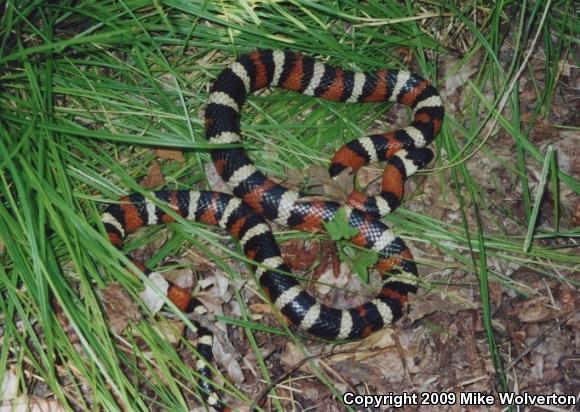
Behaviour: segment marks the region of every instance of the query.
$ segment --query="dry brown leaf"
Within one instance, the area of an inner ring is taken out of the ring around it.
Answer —
[[[270,304],[264,303],[256,303],[249,305],[249,307],[250,311],[254,314],[271,314],[272,312],[272,308]]]
[[[351,359],[341,361],[333,364],[333,369],[343,377],[353,384],[363,384],[367,388],[382,388],[385,384],[385,379],[382,372],[387,367],[391,373],[393,369],[392,365],[385,363],[385,359],[390,361],[390,356],[380,356],[369,360],[365,362]],[[399,373],[401,361],[399,360],[395,370]],[[360,410],[364,409],[356,409]]]
[[[187,267],[165,271],[164,274],[165,279],[174,284],[182,288],[187,289],[194,287],[194,275],[192,267],[189,264]],[[183,261],[180,258],[179,261]],[[187,261],[184,262],[188,263]]]
[[[149,276],[149,280],[157,287],[154,288],[148,284],[145,285],[145,289],[138,295],[148,309],[154,314],[159,312],[164,303],[162,295],[165,295],[169,287],[169,284],[165,278],[158,272],[152,272]]]
[[[411,310],[408,316],[410,320],[414,322],[426,316],[436,312],[440,313],[442,312],[450,314],[455,314],[460,311],[470,309],[464,305],[450,301],[450,300],[441,298],[440,294],[432,293],[431,294],[419,296],[415,295],[409,295],[409,303],[411,307]]]
[[[341,264],[338,252],[337,251],[337,246],[335,242],[330,240],[320,241],[320,263],[314,267],[314,271],[312,273],[312,280],[318,281],[321,275],[327,271],[329,267],[331,268],[335,277],[338,277],[340,274],[340,266]]]
[[[240,384],[245,381],[245,377],[242,370],[241,366],[237,359],[237,354],[232,352],[226,351],[224,347],[219,340],[214,340],[213,349],[213,353],[217,363],[226,368],[228,377],[234,384]]]
[[[99,291],[99,295],[102,301],[105,313],[106,313],[111,329],[116,333],[121,334],[130,322],[136,322],[142,319],[141,314],[137,305],[131,298],[128,293],[124,290],[120,284],[116,283],[111,283]]]
[[[346,353],[340,353],[332,357],[333,362],[338,362],[350,359],[361,361],[372,357],[388,348],[389,348],[395,345],[395,341],[393,338],[393,329],[386,327],[361,340],[348,343],[341,346],[340,351]]]
[[[232,284],[230,278],[222,271],[214,268],[213,272],[198,280],[199,286],[204,290],[205,290],[211,287],[211,291],[214,296],[221,299],[227,303],[231,298],[232,294],[230,287]]]
[[[328,171],[322,166],[315,165],[307,167],[304,171],[303,174],[309,178],[310,194],[323,196],[327,200],[333,200],[343,204],[352,191],[354,187],[354,182],[350,167],[347,169],[334,179],[329,176]]]
[[[194,249],[187,250],[187,255],[185,256],[186,260],[190,262],[195,267],[201,270],[206,271],[212,270],[214,266],[212,262],[208,259],[206,255],[198,252]]]
[[[531,129],[531,136],[534,142],[542,142],[546,140],[553,139],[554,135],[556,134],[557,130],[547,119],[543,118],[539,118]]]
[[[527,334],[524,330],[521,330],[517,331],[511,331],[510,334],[511,337],[513,342],[518,348],[523,349],[526,347],[526,341],[528,337]]]
[[[574,310],[576,306],[576,300],[578,297],[577,292],[569,287],[563,286],[560,291],[559,296],[560,300],[562,303],[564,312],[570,312]]]
[[[381,180],[383,173],[383,169],[376,165],[374,166],[364,167],[359,170],[356,175],[356,180],[359,186],[363,188],[367,188],[365,192],[369,195],[373,195],[380,192],[380,187]]]
[[[11,400],[16,398],[18,394],[19,378],[11,371],[9,370],[4,373],[4,378],[2,382],[0,382],[0,399],[7,401]],[[2,407],[0,407],[0,410],[2,410]]]
[[[288,369],[293,368],[298,364],[303,361],[305,356],[303,351],[295,344],[289,341],[285,346],[280,357],[281,363]],[[304,362],[299,368],[300,371],[307,373],[312,373],[309,366],[309,362]]]
[[[490,282],[489,284],[490,300],[494,308],[494,309],[498,309],[501,307],[502,301],[503,289],[500,283],[494,282]]]
[[[47,400],[39,397],[24,395],[22,395],[9,401],[2,400],[0,403],[0,411],[23,412],[64,412],[65,410],[59,402],[55,400]]]
[[[333,179],[329,176],[327,171],[324,169],[326,179],[321,181],[324,183],[324,193],[327,197],[340,203],[344,203],[350,194],[354,189],[354,177],[351,168],[347,168]]]
[[[557,309],[552,306],[548,297],[541,296],[543,297],[536,298],[523,302],[520,306],[518,312],[518,318],[521,322],[528,323],[536,323],[554,319],[562,315],[562,311]]]
[[[566,117],[568,116],[570,112],[570,108],[568,105],[564,104],[557,104],[556,100],[555,99],[552,103],[551,107],[552,113],[554,113],[557,117],[561,119]]]
[[[158,148],[154,150],[157,156],[162,159],[167,160],[175,160],[180,162],[184,161],[183,150],[179,149]]]
[[[459,87],[464,85],[468,81],[471,76],[479,70],[479,65],[476,57],[474,57],[466,63],[459,64],[457,60],[450,59],[444,62],[447,74],[445,82],[442,89],[440,89],[440,93],[444,96],[451,96]]]
[[[142,247],[131,252],[131,256],[134,261],[141,263],[148,262],[155,253],[166,243],[169,238],[169,232],[166,228],[162,228],[158,235],[144,247]],[[128,236],[139,236],[140,234],[135,235],[131,234]]]
[[[185,328],[185,324],[182,322],[177,320],[161,319],[154,327],[159,336],[163,338],[167,341],[173,345],[176,345],[179,341],[184,332]]]
[[[394,51],[395,55],[397,56],[398,60],[401,60],[405,66],[410,66],[413,61],[415,58],[415,54],[411,48],[409,47],[397,47]]]
[[[299,187],[304,183],[306,179],[305,174],[306,169],[298,168],[293,168],[288,170],[287,169],[286,178],[284,184],[285,187],[290,188],[295,188]]]
[[[572,70],[574,66],[566,61],[567,60],[560,60],[559,65],[559,69],[563,77],[571,77]]]
[[[215,269],[212,273],[208,273],[204,274],[204,277],[198,278],[198,284],[200,291],[196,293],[196,297],[207,307],[209,313],[218,315],[223,313],[223,305],[227,303],[234,306],[238,305],[237,302],[234,298],[234,289],[241,289],[241,287],[236,287],[222,270]]]
[[[349,284],[352,279],[352,275],[351,271],[349,267],[345,262],[341,262],[339,266],[340,270],[337,276],[334,269],[332,266],[327,266],[326,270],[318,276],[316,288],[319,293],[324,295],[329,293],[333,290],[346,288],[345,287]]]
[[[160,186],[165,183],[165,179],[160,166],[158,162],[154,161],[149,165],[147,176],[142,180],[141,185],[146,188],[151,188]]]
[[[319,242],[307,242],[303,239],[292,239],[280,245],[281,252],[285,262],[289,265],[292,270],[301,271],[306,271],[313,265],[319,254]]]

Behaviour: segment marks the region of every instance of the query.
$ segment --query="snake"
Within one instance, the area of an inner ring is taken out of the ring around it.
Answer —
[[[214,145],[209,151],[216,170],[233,194],[196,190],[154,191],[148,196],[131,194],[108,206],[100,216],[110,241],[120,249],[127,234],[142,227],[174,221],[173,212],[185,219],[219,227],[229,233],[249,260],[261,287],[267,297],[292,324],[317,337],[334,340],[350,340],[361,339],[401,318],[407,305],[409,293],[416,293],[418,286],[417,266],[408,247],[380,218],[395,210],[402,202],[405,180],[429,163],[435,154],[427,147],[440,131],[444,117],[442,98],[431,82],[410,71],[385,69],[372,72],[361,72],[340,68],[295,51],[260,49],[238,57],[218,75],[210,89],[205,110],[205,138]],[[337,150],[330,162],[329,173],[334,180],[344,173],[354,173],[367,164],[386,161],[379,194],[370,197],[354,188],[343,204],[329,200],[312,200],[303,194],[277,183],[258,170],[243,147],[240,120],[243,105],[251,93],[269,87],[275,87],[326,100],[351,103],[390,102],[402,104],[412,109],[412,122],[399,130],[374,134],[350,141]],[[375,251],[379,257],[375,267],[383,277],[383,284],[378,294],[366,303],[347,309],[337,309],[320,303],[303,288],[284,261],[269,222],[306,232],[323,232],[325,223],[332,221],[340,210],[344,211],[347,225],[357,230],[350,240],[355,245]],[[200,357],[196,367],[203,379],[200,385],[203,401],[220,412],[229,410],[213,388],[208,363],[212,361],[212,332],[196,323],[198,335],[197,351]],[[187,290],[170,283],[167,297],[184,312],[206,313],[205,306]]]

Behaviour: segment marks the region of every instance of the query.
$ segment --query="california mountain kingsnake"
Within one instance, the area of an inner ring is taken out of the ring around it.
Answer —
[[[205,127],[207,140],[215,145],[240,142],[240,111],[248,95],[258,89],[274,86],[327,100],[349,102],[397,102],[413,108],[413,122],[401,130],[367,136],[350,142],[339,149],[331,161],[330,173],[333,178],[349,167],[354,171],[369,163],[388,160],[383,176],[382,191],[378,196],[368,197],[354,190],[345,206],[331,201],[307,201],[298,193],[276,183],[257,170],[242,148],[212,149],[211,154],[216,169],[235,195],[202,191],[158,191],[151,194],[184,218],[223,228],[239,243],[247,257],[256,263],[256,274],[263,289],[277,308],[294,324],[316,336],[331,339],[354,339],[364,337],[401,317],[409,294],[417,291],[417,270],[411,253],[402,240],[378,219],[398,207],[402,198],[404,180],[432,160],[433,152],[425,148],[439,132],[445,111],[437,91],[427,80],[407,71],[381,70],[371,73],[361,73],[337,68],[292,51],[258,50],[240,57],[220,74],[211,88],[205,113]],[[359,230],[351,240],[353,244],[377,251],[382,256],[375,267],[386,277],[380,293],[371,301],[352,309],[339,310],[320,304],[303,289],[295,278],[280,272],[291,272],[284,262],[267,220],[296,229],[314,232],[323,230],[323,222],[331,221],[341,206],[345,210],[349,225]],[[120,247],[126,234],[144,226],[170,222],[174,219],[142,195],[136,194],[122,198],[119,204],[110,205],[101,217],[112,243]],[[168,297],[183,311],[203,310],[202,305],[185,290],[171,284]],[[207,361],[211,361],[212,334],[202,327],[199,332],[198,351]],[[205,380],[201,386],[210,405],[217,409],[225,409]],[[198,365],[201,374],[210,376],[202,360]]]

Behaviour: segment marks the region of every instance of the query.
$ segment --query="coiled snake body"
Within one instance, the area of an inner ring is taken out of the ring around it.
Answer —
[[[212,149],[211,156],[217,171],[233,192],[234,196],[217,192],[195,191],[160,191],[151,193],[184,218],[223,228],[239,243],[246,256],[256,263],[256,274],[261,286],[276,307],[294,324],[316,336],[332,339],[355,339],[365,337],[402,316],[408,293],[417,291],[417,270],[411,253],[404,243],[379,219],[400,205],[405,179],[432,160],[433,152],[425,148],[439,132],[444,114],[442,102],[436,89],[426,80],[411,72],[392,70],[363,73],[337,68],[292,51],[258,50],[240,57],[220,74],[211,88],[205,113],[205,128],[208,141],[217,144],[240,143],[240,111],[248,95],[258,89],[273,86],[324,99],[345,102],[398,102],[413,109],[413,122],[401,130],[367,136],[350,142],[339,149],[331,161],[330,174],[334,178],[347,168],[354,172],[369,163],[387,160],[380,195],[368,197],[356,190],[351,193],[345,205],[330,201],[307,201],[297,192],[286,188],[269,179],[256,168],[242,148]],[[376,267],[385,277],[382,289],[374,299],[355,308],[340,310],[320,304],[303,289],[295,278],[282,274],[291,271],[284,262],[267,220],[296,229],[307,231],[322,231],[324,222],[331,221],[342,206],[350,226],[358,230],[351,243],[379,252],[380,258]],[[110,205],[101,216],[110,239],[119,248],[126,234],[144,226],[171,222],[173,218],[141,194],[124,197],[119,204]],[[201,304],[186,291],[172,284],[168,293],[171,300],[184,311],[204,310]],[[212,334],[200,326],[198,349],[201,356],[211,361]],[[216,409],[227,409],[218,399],[208,382],[200,384],[209,404]],[[207,367],[201,361],[197,367],[203,375],[210,377]]]

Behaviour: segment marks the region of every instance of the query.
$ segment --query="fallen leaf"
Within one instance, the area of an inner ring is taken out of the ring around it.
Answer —
[[[493,306],[494,310],[500,309],[502,302],[503,289],[500,283],[494,282],[490,282],[489,284],[490,300]]]
[[[11,371],[9,370],[5,372],[3,381],[1,382],[0,389],[0,399],[6,401],[10,400],[15,399],[18,393],[18,377]]]
[[[288,188],[298,188],[304,183],[306,179],[305,172],[308,169],[297,168],[293,168],[288,170],[286,174],[286,178],[284,182],[284,186]]]
[[[576,300],[578,296],[577,292],[572,288],[565,286],[560,287],[559,297],[562,304],[564,312],[570,312],[575,309],[576,305]]]
[[[152,272],[149,276],[149,280],[159,289],[160,293],[148,284],[145,285],[145,289],[138,295],[148,309],[154,314],[159,312],[164,303],[163,296],[168,292],[169,284],[162,274],[158,272]]]
[[[314,263],[318,257],[320,242],[307,242],[303,239],[292,239],[281,244],[280,247],[285,262],[289,265],[292,270],[301,271],[307,271]]]
[[[532,299],[524,302],[519,305],[518,312],[518,318],[521,322],[528,323],[536,323],[554,319],[562,315],[562,311],[551,306],[550,301],[548,297],[543,296],[541,297]]]
[[[250,311],[255,314],[271,314],[272,312],[272,308],[270,304],[264,303],[257,303],[249,305]]]
[[[12,400],[7,402],[4,401],[0,402],[0,411],[23,412],[64,412],[65,410],[59,402],[55,400],[48,400],[38,397],[22,395]]]
[[[189,262],[185,261],[186,267],[184,267],[168,270],[164,272],[164,278],[168,281],[180,287],[186,289],[191,289],[194,285],[194,275],[192,267],[188,264]],[[181,259],[177,261],[181,263]]]
[[[461,86],[465,84],[473,74],[477,72],[480,67],[476,58],[472,58],[466,63],[458,65],[458,60],[450,59],[445,62],[447,76],[443,88],[439,90],[442,96],[450,96]]]
[[[157,156],[162,159],[167,160],[175,160],[180,162],[184,161],[183,151],[179,149],[158,148],[154,150]]]
[[[321,196],[326,200],[333,200],[343,204],[354,187],[354,180],[350,168],[344,171],[334,179],[331,178],[327,169],[321,166],[315,165],[306,168],[300,172],[303,178],[293,175],[291,179],[297,180],[303,184],[308,180],[308,190],[310,197]]]
[[[141,185],[146,188],[151,188],[160,186],[165,183],[165,179],[160,166],[158,162],[153,161],[151,165],[149,166],[147,176],[142,180]]]
[[[356,180],[359,186],[367,189],[364,191],[370,195],[371,193],[368,189],[375,189],[375,195],[380,191],[380,184],[383,173],[383,169],[375,165],[361,168],[356,175]]]
[[[119,334],[122,333],[129,323],[139,321],[142,317],[137,305],[121,285],[117,283],[111,283],[99,291],[98,293],[102,301],[104,309],[111,328],[114,332]]]
[[[330,293],[331,290],[336,289],[343,289],[349,284],[352,279],[352,274],[349,267],[345,262],[341,262],[340,267],[340,272],[337,276],[332,266],[327,266],[326,270],[322,273],[320,275],[317,280],[316,288],[319,293],[324,295]]]
[[[408,317],[412,322],[414,322],[436,312],[439,313],[455,314],[460,311],[470,309],[463,304],[454,302],[448,299],[443,299],[440,295],[433,293],[419,296],[415,295],[409,295],[409,304],[411,308]]]
[[[390,347],[395,346],[395,341],[393,338],[393,328],[386,327],[377,331],[364,339],[344,344],[340,348],[339,352],[344,352],[332,357],[332,360],[336,362],[352,359],[358,361],[370,358]]]
[[[303,350],[301,350],[299,346],[289,341],[285,346],[280,356],[280,360],[283,365],[287,368],[294,368],[298,364],[303,361],[305,356]],[[312,372],[309,366],[309,362],[304,362],[298,370],[307,373],[312,373]],[[316,361],[316,359],[313,360]]]
[[[340,203],[344,203],[354,188],[354,178],[351,167],[342,171],[339,175],[334,178],[331,178],[327,170],[321,167],[316,167],[311,170],[312,175],[315,176],[318,182],[323,185],[324,192],[323,193],[328,199],[336,201]]]
[[[185,325],[183,322],[176,320],[160,319],[154,327],[159,336],[163,338],[167,341],[173,345],[179,344],[180,339],[183,334],[185,329]]]
[[[240,384],[245,381],[245,377],[242,370],[241,366],[237,359],[237,354],[230,352],[226,351],[224,347],[219,340],[214,340],[213,349],[213,353],[217,363],[221,365],[227,369],[227,374],[231,381],[236,384]]]

